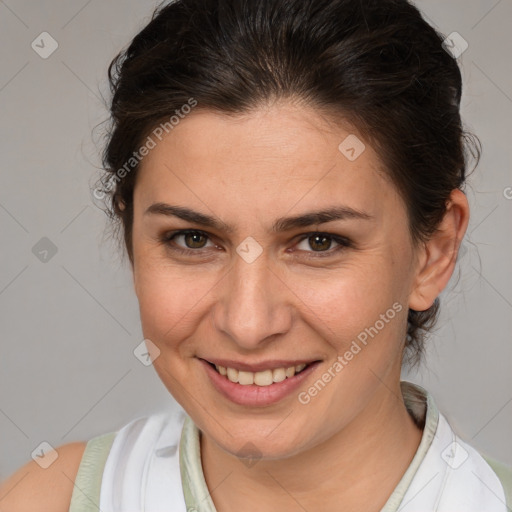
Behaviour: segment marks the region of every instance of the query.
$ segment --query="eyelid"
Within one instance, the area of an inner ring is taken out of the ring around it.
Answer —
[[[331,233],[319,231],[315,231],[299,235],[300,237],[295,245],[296,245],[309,238],[315,236],[325,237],[330,239],[338,244],[338,246],[346,248],[353,246],[352,242],[348,238],[338,235]],[[337,250],[330,249],[326,251],[304,251],[313,254],[334,254]]]
[[[175,238],[179,236],[183,236],[189,234],[198,234],[203,236],[207,238],[207,241],[213,242],[212,238],[215,238],[208,233],[202,230],[189,228],[190,229],[185,229],[177,230],[172,232],[166,233],[161,237],[160,241],[165,245],[169,246],[173,250],[180,252],[198,253],[206,248],[191,249],[178,246],[176,247],[171,246],[171,244]]]

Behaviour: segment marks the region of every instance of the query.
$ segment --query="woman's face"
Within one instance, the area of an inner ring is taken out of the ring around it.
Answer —
[[[139,301],[143,333],[160,351],[153,364],[163,383],[205,434],[229,453],[243,455],[255,451],[264,458],[284,457],[308,450],[353,424],[370,430],[385,418],[379,416],[394,393],[399,393],[400,366],[409,300],[415,277],[415,258],[409,235],[405,206],[392,184],[377,171],[382,165],[372,147],[348,127],[344,129],[329,123],[314,110],[284,102],[235,118],[207,111],[194,110],[157,143],[142,162],[134,193],[133,249],[135,290]],[[240,369],[239,379],[244,383],[256,378],[257,384],[234,383],[213,368],[211,362],[227,367],[233,381]],[[314,213],[334,209],[343,214],[337,220],[315,219]],[[163,204],[204,216],[193,220],[170,214],[179,212]],[[306,368],[292,377],[290,367],[308,362]],[[180,230],[196,231],[188,234],[171,235]]]

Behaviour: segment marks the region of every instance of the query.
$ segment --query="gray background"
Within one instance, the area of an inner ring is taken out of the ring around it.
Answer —
[[[0,480],[31,458],[30,454],[43,440],[55,447],[117,429],[135,417],[176,406],[151,366],[144,366],[132,352],[143,339],[129,269],[105,234],[106,217],[92,201],[90,190],[97,179],[101,138],[92,129],[107,117],[100,95],[107,95],[106,68],[111,59],[149,19],[156,2],[129,0],[32,1],[0,0],[0,142],[1,146],[0,241]],[[442,295],[443,313],[437,332],[430,342],[427,364],[419,371],[402,377],[425,386],[458,433],[477,449],[512,465],[512,374],[511,370],[512,284],[511,258],[512,192],[510,122],[512,111],[512,75],[510,67],[512,0],[425,0],[417,3],[432,22],[446,35],[457,30],[470,45],[460,59],[465,82],[463,113],[468,128],[477,133],[484,146],[483,158],[467,190],[472,209],[470,225],[460,258],[460,270]],[[60,46],[48,59],[42,59],[30,45],[42,31],[48,31]],[[32,248],[45,236],[57,247],[56,255],[48,254],[46,263],[35,256]]]

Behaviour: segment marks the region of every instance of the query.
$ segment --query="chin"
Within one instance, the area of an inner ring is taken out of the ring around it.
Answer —
[[[237,432],[230,431],[231,436],[224,431],[220,432],[221,438],[215,437],[219,432],[214,432],[213,436],[208,433],[208,437],[214,441],[222,450],[240,459],[247,459],[247,466],[252,465],[258,460],[269,460],[284,459],[291,457],[304,450],[304,445],[305,441],[301,435],[300,439],[293,433],[284,430],[275,435],[263,434],[259,432],[253,432],[249,429],[242,429]]]

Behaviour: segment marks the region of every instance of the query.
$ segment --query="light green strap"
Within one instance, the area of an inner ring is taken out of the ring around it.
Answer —
[[[200,431],[195,425],[190,417],[186,415],[182,429],[179,451],[179,460],[185,504],[188,512],[217,512],[211,497],[207,486],[202,468],[200,449]]]
[[[512,512],[512,467],[506,465],[488,456],[482,455],[483,457],[488,463],[494,471],[500,480],[502,484],[504,491],[506,499],[507,510]]]
[[[115,431],[92,438],[87,442],[77,474],[74,485],[69,512],[99,512],[99,507],[101,484],[104,467],[113,442],[116,434]]]

